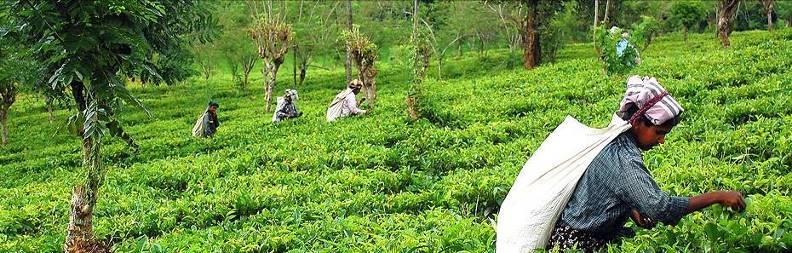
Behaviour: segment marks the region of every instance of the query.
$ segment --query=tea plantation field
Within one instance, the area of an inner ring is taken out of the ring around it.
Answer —
[[[323,119],[327,104],[344,85],[344,69],[310,70],[305,86],[292,87],[290,71],[282,71],[276,95],[287,88],[298,88],[303,117],[273,126],[270,113],[264,113],[260,72],[247,92],[237,91],[228,73],[217,73],[207,81],[198,78],[175,87],[130,87],[154,113],[154,119],[129,105],[120,114],[125,126],[142,148],[134,155],[116,138],[103,149],[109,170],[94,216],[95,234],[112,242],[118,252],[283,252],[287,251],[358,252],[494,252],[495,224],[498,208],[523,164],[548,133],[568,114],[591,126],[604,127],[620,101],[627,75],[605,75],[589,43],[562,49],[557,62],[531,71],[506,67],[516,59],[503,50],[492,50],[483,58],[474,53],[449,59],[441,79],[428,78],[423,99],[426,118],[415,123],[408,122],[403,101],[411,79],[408,68],[386,62],[378,66],[379,105],[369,115],[328,123]],[[731,49],[722,49],[712,34],[692,35],[686,44],[678,37],[661,37],[642,54],[643,63],[631,73],[655,76],[686,109],[682,123],[672,131],[664,145],[644,154],[644,160],[661,187],[672,194],[688,196],[719,189],[739,190],[747,196],[748,208],[741,214],[715,207],[685,217],[677,227],[661,226],[652,230],[637,229],[637,236],[609,246],[609,252],[790,252],[792,246],[792,30],[733,33]],[[62,250],[72,186],[83,180],[79,139],[66,131],[63,122],[73,112],[63,109],[56,111],[56,122],[49,124],[42,99],[23,93],[9,116],[11,144],[0,149],[0,252],[50,252]],[[193,139],[189,132],[209,98],[219,100],[220,132],[212,139]]]

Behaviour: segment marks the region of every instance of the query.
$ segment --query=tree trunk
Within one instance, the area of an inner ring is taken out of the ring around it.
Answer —
[[[271,105],[272,91],[273,91],[275,84],[278,70],[280,65],[276,63],[266,63],[265,66],[267,73],[265,73],[265,83],[266,81],[265,90],[265,96],[266,104],[265,111],[270,113]]]
[[[299,77],[298,75],[299,80],[298,85],[301,86],[302,86],[305,79],[308,66],[307,62],[304,62],[300,64],[298,72],[299,72]]]
[[[366,69],[364,73],[365,79],[364,84],[366,88],[366,98],[368,102],[369,108],[373,108],[376,102],[376,83],[375,78],[377,71],[374,66],[371,66]]]
[[[74,187],[70,211],[69,223],[67,229],[67,233],[64,245],[64,251],[68,253],[99,252],[109,252],[110,247],[99,241],[94,237],[92,224],[93,212],[97,200],[99,187],[101,186],[104,176],[104,170],[102,167],[100,153],[100,141],[89,138],[84,138],[82,142],[83,154],[83,165],[89,171],[85,185]]]
[[[408,109],[408,114],[410,118],[414,121],[418,119],[418,112],[416,109],[416,101],[415,97],[411,96],[408,96],[405,101],[407,105]]]
[[[611,5],[611,0],[606,0],[605,10],[603,14],[603,25],[605,25],[605,28],[608,28],[609,24],[610,9]]]
[[[417,120],[419,116],[418,111],[418,98],[420,90],[421,81],[418,76],[418,63],[420,55],[419,51],[418,38],[418,19],[419,9],[418,0],[413,0],[413,20],[412,41],[415,50],[414,55],[414,60],[413,64],[414,72],[414,78],[407,96],[405,100],[407,107],[408,114],[413,121]]]
[[[444,51],[443,53],[440,54],[437,59],[437,70],[438,74],[437,78],[438,80],[442,80],[442,69],[443,59],[445,55]]]
[[[293,55],[293,63],[292,67],[293,73],[293,84],[296,88],[297,82],[297,68],[298,64],[297,59],[297,54],[299,53],[299,49],[298,45],[296,45],[294,46]]]
[[[774,11],[774,0],[762,0],[762,3],[765,9],[767,17],[767,23],[768,31],[772,31],[773,24],[772,19],[772,14]]]
[[[463,40],[461,40],[457,42],[457,52],[459,57],[463,56]]]
[[[45,96],[45,101],[48,112],[48,119],[49,123],[53,123],[54,120],[53,109],[52,105],[53,101],[52,97],[48,96]]]
[[[70,83],[73,99],[74,97],[75,102],[78,106],[78,108],[81,114],[84,110],[85,110],[87,106],[84,93],[84,87],[82,82],[78,81],[75,80]]]
[[[599,20],[599,0],[594,0],[594,26],[595,28],[598,26]]]
[[[8,142],[8,136],[7,119],[8,111],[9,107],[8,107],[4,105],[0,106],[0,127],[2,138],[0,144],[5,146]]]
[[[16,100],[16,85],[13,83],[9,83],[0,89],[0,135],[3,135],[0,139],[0,145],[4,145],[8,143],[8,134],[7,121],[8,113],[10,108]]]
[[[524,22],[522,22],[524,26],[521,30],[522,36],[523,48],[524,52],[523,57],[524,65],[525,69],[532,69],[538,65],[540,59],[539,40],[539,34],[537,30],[538,0],[529,0],[529,11],[525,18]]]
[[[346,56],[345,64],[346,76],[346,80],[348,84],[351,80],[351,69],[352,65],[351,60],[351,53],[349,49],[347,49]],[[352,24],[353,24],[352,15],[352,7],[351,0],[347,0],[347,28],[349,32],[353,29]]]
[[[684,36],[684,42],[687,42],[688,40],[688,28],[689,27],[685,26],[683,28],[684,34],[683,32]]]
[[[730,46],[729,36],[731,32],[731,22],[735,15],[739,0],[721,0],[720,3],[718,13],[718,20],[717,24],[718,28],[718,36],[721,41],[722,46],[725,48],[731,47]]]
[[[483,37],[480,33],[479,35],[479,49],[478,47],[479,55],[482,56],[483,56],[485,52],[484,38]]]
[[[249,76],[253,69],[255,65],[255,63],[257,59],[254,57],[249,57],[243,61],[243,90],[245,90],[249,82]]]
[[[595,0],[594,3],[594,23],[592,33],[593,43],[595,50],[596,50],[598,55],[600,55],[600,50],[596,43],[596,30],[598,26],[599,20],[599,0]]]

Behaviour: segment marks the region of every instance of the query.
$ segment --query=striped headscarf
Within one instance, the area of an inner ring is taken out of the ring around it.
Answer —
[[[363,82],[358,79],[354,79],[350,81],[348,85],[348,88],[357,89],[359,89],[363,87]]]
[[[644,115],[655,125],[662,125],[667,121],[674,118],[679,115],[683,110],[682,106],[672,97],[668,93],[658,82],[654,77],[640,77],[636,75],[628,78],[627,83],[627,88],[623,99],[620,104],[619,115],[624,115],[630,107],[637,106],[638,110],[628,121],[634,125],[640,116]]]
[[[292,89],[286,89],[285,92],[284,97],[289,97],[291,101],[296,101],[298,99],[298,95],[296,90]]]

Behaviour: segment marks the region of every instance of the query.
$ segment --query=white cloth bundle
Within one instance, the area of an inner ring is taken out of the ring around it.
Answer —
[[[532,252],[545,247],[557,220],[571,196],[579,180],[589,165],[604,147],[620,134],[630,129],[629,123],[614,115],[608,128],[596,129],[586,126],[569,116],[549,135],[524,165],[502,205],[497,219],[497,228],[496,253],[524,252]]]

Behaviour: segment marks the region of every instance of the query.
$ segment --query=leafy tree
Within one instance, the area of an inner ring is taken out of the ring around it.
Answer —
[[[540,29],[542,41],[541,53],[543,62],[554,62],[556,54],[563,46],[566,42],[570,41],[575,32],[574,27],[578,16],[577,3],[573,1],[566,2],[562,2],[561,6],[552,17],[550,17],[544,29]]]
[[[233,81],[241,91],[245,91],[249,83],[249,77],[258,59],[257,51],[251,40],[243,39],[247,34],[252,21],[249,3],[243,4],[239,4],[239,2],[224,2],[224,5],[218,9],[219,22],[222,27],[222,33],[213,45],[219,52],[214,54],[224,59],[230,70]]]
[[[419,0],[414,0],[413,4],[414,4],[412,13],[413,23],[413,31],[410,43],[408,47],[413,53],[411,57],[413,61],[413,81],[407,95],[406,102],[409,116],[413,120],[417,120],[420,116],[421,109],[420,104],[421,93],[422,91],[421,86],[429,66],[429,64],[433,49],[427,31],[429,29],[428,25],[425,31],[419,23],[420,18],[419,5]]]
[[[632,25],[632,29],[633,31],[632,35],[635,39],[636,42],[643,42],[643,43],[640,49],[642,51],[646,50],[652,42],[654,37],[659,33],[659,25],[658,21],[654,18],[650,16],[641,16],[641,21]]]
[[[208,81],[212,74],[215,70],[216,66],[215,65],[214,45],[210,44],[203,44],[201,45],[196,45],[194,48],[193,55],[195,55],[196,61],[198,65],[200,73],[204,80],[204,81]]]
[[[682,27],[684,32],[684,41],[687,42],[688,34],[689,29],[700,23],[702,20],[706,19],[707,11],[702,3],[697,1],[676,1],[672,6],[671,11],[671,15],[670,19],[674,21],[677,25]]]
[[[602,27],[598,27],[595,31],[597,38],[595,39],[601,53],[600,57],[603,62],[608,73],[624,73],[628,71],[638,64],[638,50],[632,45],[636,45],[636,39],[632,37],[623,38],[622,34],[623,30],[619,28],[614,28],[606,30]],[[627,45],[621,55],[617,53],[617,44],[626,39]]]
[[[775,1],[773,0],[760,0],[763,6],[767,16],[767,30],[772,31],[773,24],[773,20],[772,18],[775,8]]]
[[[340,2],[333,3],[331,5],[320,2],[312,2],[308,8],[304,8],[302,0],[298,8],[297,19],[295,22],[296,39],[293,44],[295,61],[295,79],[296,85],[302,85],[306,77],[307,71],[313,58],[318,55],[329,54],[333,45],[331,37],[334,37],[334,33],[338,31],[337,27],[334,23],[330,22],[333,12],[339,7]]]
[[[541,45],[542,30],[547,28],[549,21],[557,12],[562,6],[561,2],[555,1],[547,1],[527,0],[518,2],[500,1],[494,1],[498,4],[505,5],[502,12],[498,12],[502,20],[511,24],[519,32],[521,45],[523,52],[523,68],[530,69],[534,68],[541,63],[542,55]]]
[[[492,19],[491,15],[482,15],[485,11],[485,6],[479,2],[448,1],[437,3],[445,6],[441,7],[447,10],[446,19],[441,31],[436,33],[436,54],[438,73],[438,77],[442,77],[441,70],[443,66],[445,58],[451,50],[455,49],[460,57],[463,53],[463,45],[472,38],[476,38],[479,31],[483,31],[485,26],[489,27],[490,22],[486,19]],[[512,43],[509,43],[509,48],[513,50]]]
[[[774,7],[775,12],[779,20],[785,20],[786,26],[788,27],[792,27],[792,1],[777,1],[779,2],[775,2]]]
[[[0,137],[0,145],[5,145],[9,141],[7,121],[10,108],[16,101],[16,97],[21,85],[31,82],[32,77],[37,73],[36,65],[30,60],[29,50],[20,45],[19,37],[20,35],[9,21],[2,15],[0,15],[1,26],[0,29]]]
[[[4,1],[3,6],[10,9],[10,16],[22,31],[26,44],[31,46],[43,66],[44,78],[54,92],[71,94],[78,110],[73,122],[82,122],[76,127],[82,138],[83,164],[87,171],[84,183],[74,187],[64,248],[65,252],[108,252],[110,247],[94,237],[92,222],[100,188],[105,178],[106,168],[102,163],[101,151],[104,137],[109,133],[130,140],[129,136],[123,130],[114,113],[123,102],[132,103],[150,113],[125,87],[125,78],[130,77],[140,77],[144,73],[154,81],[166,80],[160,66],[153,62],[154,55],[167,55],[189,44],[195,39],[209,41],[211,34],[207,29],[211,29],[213,20],[209,14],[210,6],[205,3],[185,0],[160,2],[148,0],[124,1],[83,1],[73,0],[51,1],[19,1]]]

